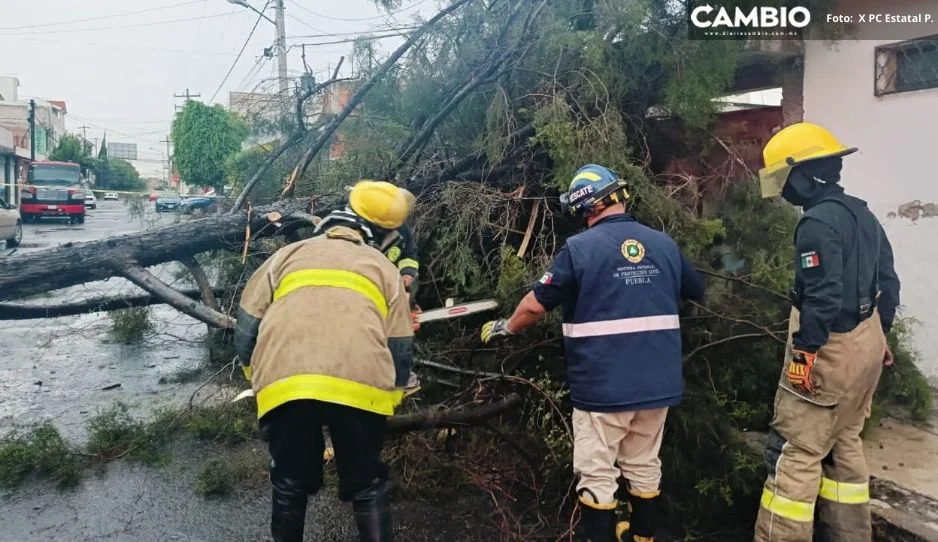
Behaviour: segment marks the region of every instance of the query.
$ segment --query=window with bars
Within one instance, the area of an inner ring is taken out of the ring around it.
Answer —
[[[875,80],[874,91],[876,96],[904,92],[934,88],[938,88],[938,35],[881,46],[875,49]]]

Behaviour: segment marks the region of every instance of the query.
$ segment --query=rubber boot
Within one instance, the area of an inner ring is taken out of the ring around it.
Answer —
[[[617,535],[619,542],[653,542],[657,525],[657,510],[660,492],[648,492],[644,493],[629,491],[628,500],[630,512],[630,520],[625,526],[625,533],[621,528],[617,529]]]
[[[390,482],[386,480],[376,481],[370,487],[356,494],[353,498],[353,511],[361,542],[388,542],[393,540],[393,524],[389,500]]]
[[[579,500],[581,516],[580,524],[582,534],[587,542],[616,542],[615,535],[615,525],[616,521],[615,510],[618,503],[614,502],[610,504],[598,504],[589,496],[584,493],[590,493],[585,489],[581,491]]]
[[[306,491],[292,485],[287,481],[272,481],[272,498],[271,531],[274,542],[303,542],[308,495]]]

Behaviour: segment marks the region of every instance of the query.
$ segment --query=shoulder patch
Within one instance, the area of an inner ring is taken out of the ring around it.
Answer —
[[[801,253],[800,257],[802,269],[808,269],[813,268],[820,267],[820,257],[816,251],[808,251],[810,252]]]
[[[543,276],[539,279],[539,283],[547,285],[551,283],[552,279],[552,273],[550,272],[545,272]]]

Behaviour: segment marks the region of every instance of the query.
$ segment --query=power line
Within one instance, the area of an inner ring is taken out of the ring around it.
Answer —
[[[80,42],[18,37],[18,41],[27,41],[56,44],[81,45],[114,49],[118,48],[123,49],[135,49],[157,51],[177,53],[192,55],[234,56],[236,53],[228,52],[193,50],[152,47],[141,46],[130,44],[108,44],[84,42]]]
[[[348,32],[326,33],[303,35],[297,35],[289,37],[292,39],[327,38],[345,36],[359,36],[368,35],[368,32],[357,31],[355,32]],[[420,28],[420,26],[401,26],[397,27],[392,27],[380,29],[375,29],[382,32],[394,32],[414,30]]]
[[[239,13],[241,11],[230,11],[228,12],[196,17],[183,18],[177,19],[136,24],[78,29],[72,29],[56,30],[55,32],[59,34],[64,33],[74,33],[133,28],[148,27],[157,25],[172,24],[180,22],[186,22],[207,19],[217,18]],[[19,33],[13,33],[3,34],[6,36],[11,36],[32,35],[34,32],[21,32]]]
[[[209,101],[210,105],[215,99],[215,98],[221,90],[223,86],[227,81],[241,57],[254,34],[263,16],[259,15],[247,38],[244,42],[237,56],[223,79],[213,94]],[[266,9],[270,2],[268,0],[260,11],[262,12]]]
[[[373,41],[390,38],[407,36],[407,33],[390,33],[392,34],[376,35],[366,35],[358,38],[321,42],[297,44],[291,45],[291,48],[302,45],[311,46],[316,46],[349,43],[354,43],[361,40],[364,41]]]
[[[49,23],[44,23],[11,27],[0,27],[0,30],[14,30],[36,28],[54,26],[115,18],[164,10],[197,3],[204,0],[190,0],[185,2],[141,10],[130,12],[125,12],[116,14],[64,21]]]
[[[191,48],[195,48],[197,46],[198,40],[204,20],[205,19],[199,19],[198,26],[194,36]],[[188,80],[188,75],[191,64],[192,57],[190,56],[186,58],[186,67],[184,73],[184,80]],[[203,5],[202,16],[204,17],[206,11],[208,6],[208,0],[203,0]]]
[[[420,0],[410,5],[388,13],[388,14],[371,17],[361,18],[343,18],[327,16],[311,10],[302,5],[297,0],[292,0],[291,3],[302,10],[313,15],[324,19],[347,22],[355,22],[385,19],[396,14],[413,8],[426,2],[426,0]]]

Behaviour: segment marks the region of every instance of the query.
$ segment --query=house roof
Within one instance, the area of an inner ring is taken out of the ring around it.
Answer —
[[[57,107],[62,110],[62,111],[67,113],[66,102],[63,100],[48,100],[49,103]]]

